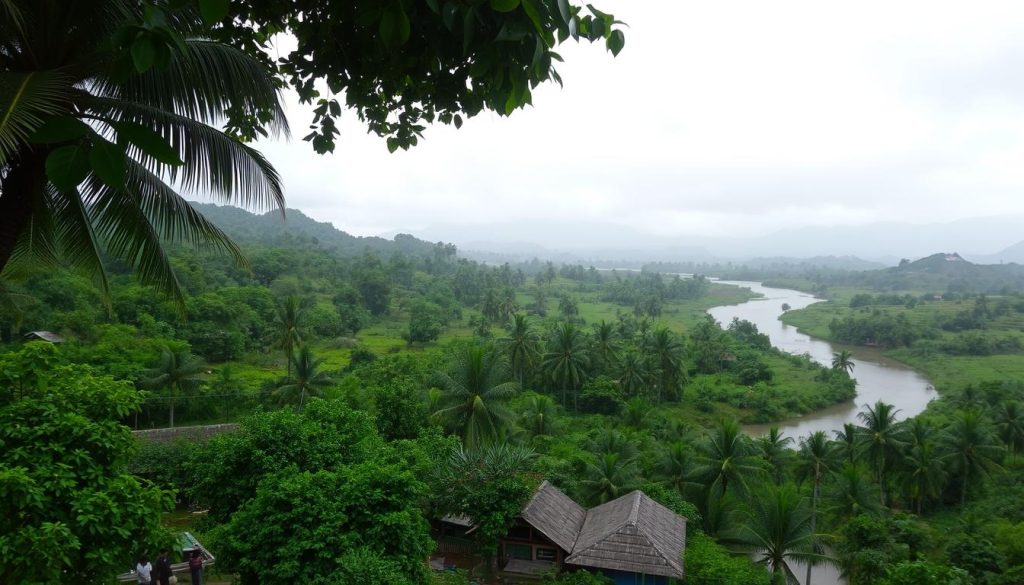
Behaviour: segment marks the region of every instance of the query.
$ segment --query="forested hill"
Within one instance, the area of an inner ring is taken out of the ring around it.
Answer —
[[[955,292],[988,293],[996,293],[1009,290],[1016,291],[1024,290],[1024,266],[1017,264],[1004,264],[986,265],[969,262],[953,251],[953,253],[937,253],[914,261],[904,260],[900,262],[899,266],[879,271],[863,273],[866,279],[889,288],[920,289]]]
[[[401,253],[409,255],[424,256],[433,254],[436,245],[407,234],[397,234],[393,240],[377,237],[358,237],[337,229],[330,222],[319,222],[294,209],[287,209],[285,218],[278,211],[269,211],[263,214],[255,214],[237,207],[192,202],[193,206],[212,222],[223,230],[237,243],[243,246],[254,245],[277,247],[305,247],[312,246],[335,251],[343,255],[356,255],[368,251],[385,254]]]

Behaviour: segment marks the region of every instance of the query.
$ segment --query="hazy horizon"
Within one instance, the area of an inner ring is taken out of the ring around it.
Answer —
[[[609,0],[603,7],[628,23],[626,49],[615,59],[600,46],[563,46],[565,87],[538,87],[532,107],[507,119],[488,114],[469,120],[462,129],[430,127],[418,148],[393,154],[348,111],[343,117],[337,153],[319,157],[301,137],[311,113],[287,95],[294,139],[256,144],[276,166],[284,179],[289,206],[355,235],[407,233],[464,244],[515,229],[515,240],[563,250],[573,242],[613,241],[611,247],[696,246],[709,241],[724,254],[746,254],[742,241],[753,249],[783,233],[818,233],[811,249],[797,238],[764,252],[904,256],[937,249],[989,255],[1024,238],[984,226],[955,236],[949,244],[903,238],[898,250],[848,249],[828,237],[846,234],[854,243],[880,221],[929,226],[975,217],[1024,218],[1024,85],[1007,73],[1024,61],[1024,5],[997,0],[965,7],[953,2],[861,3],[854,8],[803,1],[774,5],[751,2],[717,5]]]

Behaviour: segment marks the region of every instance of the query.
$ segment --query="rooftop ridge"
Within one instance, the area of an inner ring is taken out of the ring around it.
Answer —
[[[627,495],[633,496],[632,508],[629,516],[627,520],[627,525],[636,526],[638,521],[640,503],[642,494],[637,489]]]

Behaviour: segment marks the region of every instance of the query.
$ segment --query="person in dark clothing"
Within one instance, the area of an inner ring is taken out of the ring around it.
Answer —
[[[171,567],[171,563],[166,549],[162,549],[154,567],[154,575],[157,585],[170,585],[170,580],[173,574]]]
[[[191,574],[191,581],[192,585],[203,585],[203,561],[199,550],[194,550],[188,563]]]

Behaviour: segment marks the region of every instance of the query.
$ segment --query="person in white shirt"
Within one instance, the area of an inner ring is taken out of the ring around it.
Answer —
[[[144,556],[139,559],[136,569],[137,580],[139,585],[151,585],[152,581],[151,577],[152,571],[152,566],[146,557]]]

